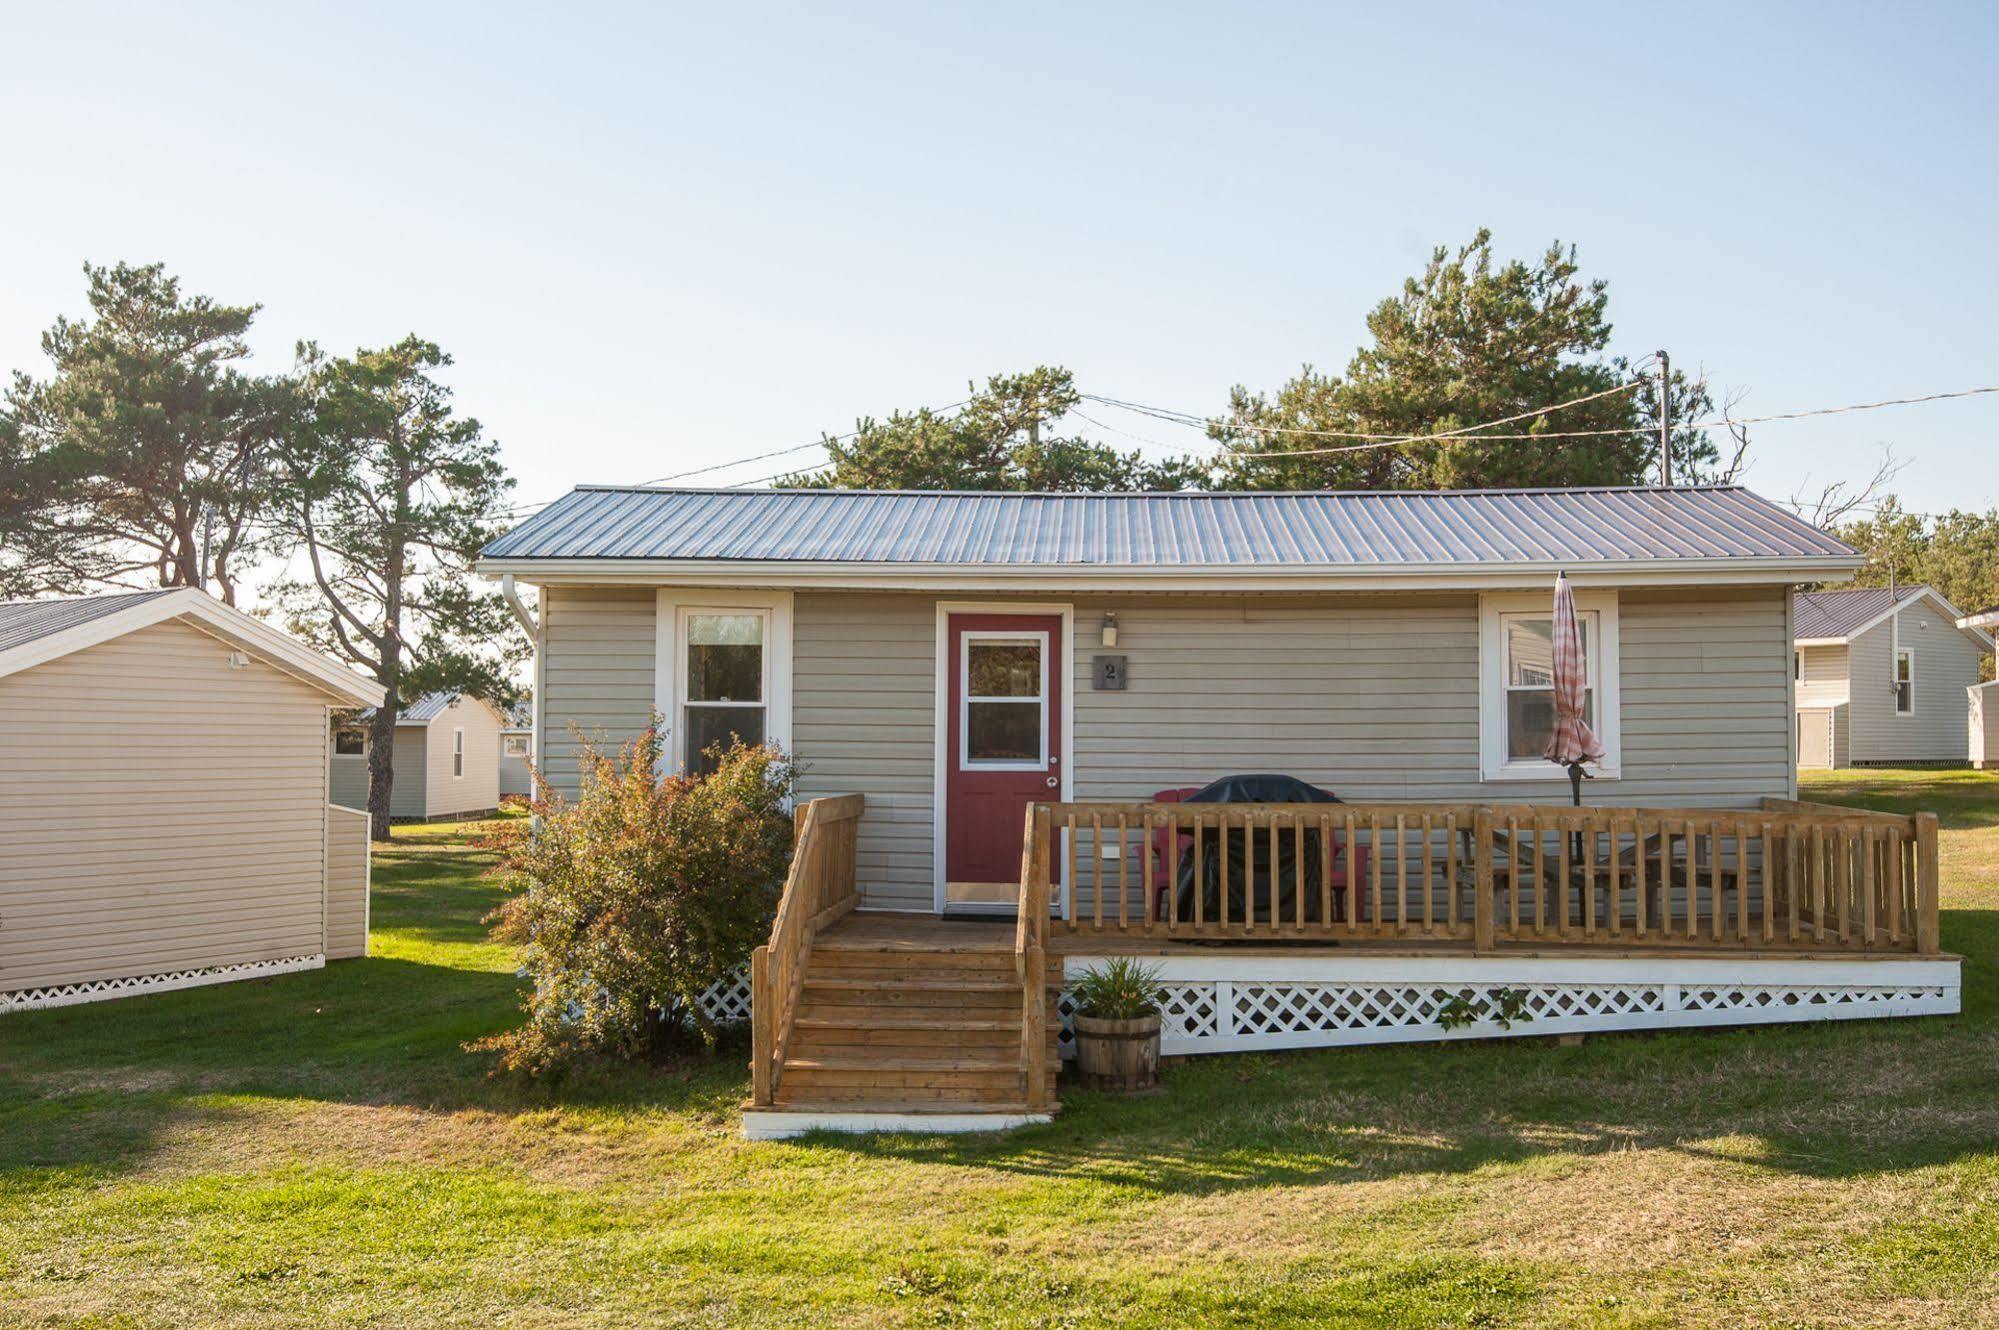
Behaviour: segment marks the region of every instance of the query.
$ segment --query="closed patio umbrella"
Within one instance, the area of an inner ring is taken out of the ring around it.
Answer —
[[[1544,756],[1569,769],[1574,804],[1580,806],[1584,763],[1601,760],[1606,751],[1585,719],[1587,680],[1586,655],[1571,589],[1564,574],[1558,573],[1555,589],[1552,622],[1552,688],[1555,717],[1554,729]]]

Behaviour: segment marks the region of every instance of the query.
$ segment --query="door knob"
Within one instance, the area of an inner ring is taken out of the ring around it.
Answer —
[[[1051,775],[1046,778],[1046,786],[1051,789],[1059,787],[1059,779],[1055,776]]]

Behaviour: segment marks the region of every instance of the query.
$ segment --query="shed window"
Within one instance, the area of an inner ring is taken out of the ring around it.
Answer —
[[[1915,711],[1915,673],[1913,649],[1903,648],[1896,651],[1893,683],[1896,715],[1913,715]]]
[[[347,727],[336,730],[334,738],[334,753],[341,755],[360,755],[364,753],[366,740],[365,731],[359,728]]]
[[[1481,617],[1481,769],[1485,780],[1566,780],[1566,771],[1542,756],[1554,731],[1552,593],[1485,597]],[[1583,641],[1586,683],[1584,715],[1607,751],[1603,761],[1591,766],[1596,775],[1614,777],[1619,774],[1620,750],[1617,674],[1617,599],[1612,592],[1576,592],[1577,613]]]
[[[453,729],[453,777],[464,777],[464,729]]]
[[[685,617],[686,685],[683,712],[683,761],[688,772],[703,775],[716,769],[717,757],[708,750],[729,747],[735,740],[747,745],[760,745],[766,740],[766,614],[758,612],[692,612]]]
[[[529,752],[529,742],[527,736],[507,736],[504,741],[504,749],[506,757],[525,759]]]

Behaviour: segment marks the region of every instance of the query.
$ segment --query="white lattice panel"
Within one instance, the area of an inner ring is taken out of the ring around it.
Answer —
[[[316,954],[270,960],[90,981],[0,993],[0,1014],[18,1011],[52,1008],[322,968],[325,956]]]
[[[718,1025],[746,1021],[751,1017],[752,998],[748,965],[744,965],[729,976],[712,985],[702,993],[698,1001],[704,1015]]]
[[[1950,1013],[1959,1009],[1956,961],[1894,962],[1724,961],[1618,958],[1583,963],[1473,957],[1403,961],[1404,979],[1394,958],[1204,959],[1167,959],[1162,963],[1162,1052],[1184,1054],[1331,1045]],[[1073,1002],[1065,991],[1058,1003],[1064,1054],[1072,1047]],[[1068,963],[1072,977],[1091,963],[1078,957]],[[1713,975],[1733,982],[1685,982]],[[1754,982],[1775,975],[1787,982]]]

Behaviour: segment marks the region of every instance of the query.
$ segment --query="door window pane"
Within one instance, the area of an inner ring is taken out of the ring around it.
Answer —
[[[763,648],[763,615],[703,614],[687,617],[687,699],[691,702],[762,702]]]
[[[1043,708],[1038,700],[1024,702],[1006,701],[972,701],[967,704],[967,759],[969,763],[1038,762],[1042,759],[1041,745]]]
[[[761,707],[688,705],[684,709],[684,731],[686,746],[686,767],[690,774],[707,774],[715,770],[718,761],[706,751],[719,743],[725,751],[737,738],[745,745],[759,745],[765,741],[765,710]]]
[[[1003,697],[1038,698],[1041,693],[1041,645],[1038,640],[1026,641],[972,640],[967,643],[968,663],[967,695],[977,698],[998,698]]]

